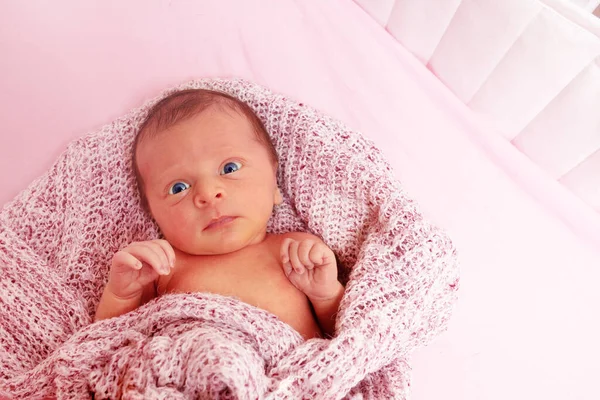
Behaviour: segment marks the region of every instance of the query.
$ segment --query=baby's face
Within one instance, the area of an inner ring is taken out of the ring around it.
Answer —
[[[137,150],[138,169],[143,180],[150,210],[167,240],[176,248],[190,254],[201,255],[229,253],[263,240],[266,232],[266,227],[274,205],[282,202],[276,179],[276,170],[264,145],[258,141],[252,126],[245,117],[234,111],[211,107],[200,114],[178,124],[141,143]]]

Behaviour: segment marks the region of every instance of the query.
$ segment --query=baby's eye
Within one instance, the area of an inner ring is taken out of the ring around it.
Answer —
[[[238,162],[229,162],[225,164],[221,172],[221,175],[229,174],[238,170],[242,167],[242,164]]]
[[[190,185],[186,183],[182,182],[177,182],[171,186],[169,190],[169,194],[174,195],[182,192],[190,188]]]

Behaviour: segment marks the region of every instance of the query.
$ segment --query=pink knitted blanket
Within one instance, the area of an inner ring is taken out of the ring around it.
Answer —
[[[211,79],[191,82],[171,90],[201,87],[224,91],[247,102],[263,120],[280,155],[279,181],[285,202],[275,210],[268,229],[272,232],[303,230],[319,235],[340,258],[346,289],[337,318],[335,337],[331,340],[315,339],[303,342],[298,333],[271,314],[231,298],[208,294],[165,295],[124,316],[91,324],[106,279],[112,254],[132,241],[159,237],[157,228],[141,209],[130,163],[131,140],[153,100],[101,129],[70,144],[52,168],[0,212],[0,395],[18,398],[85,398],[164,399],[213,398],[242,399],[339,399],[343,398],[404,399],[408,397],[410,367],[406,360],[414,348],[425,344],[446,327],[459,284],[455,250],[448,237],[423,218],[415,202],[406,195],[378,148],[359,134],[311,108],[244,81]]]

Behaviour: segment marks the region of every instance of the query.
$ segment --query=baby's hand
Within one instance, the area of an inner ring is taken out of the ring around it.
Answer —
[[[149,283],[157,279],[159,275],[168,275],[175,264],[175,254],[173,249],[167,241],[163,240],[150,240],[152,241],[134,242],[113,256],[109,279],[106,289],[110,290],[117,297],[126,299],[131,298],[142,293],[144,287]]]
[[[332,250],[320,240],[316,239],[304,239],[300,241],[289,238],[285,238],[282,243],[280,254],[285,274],[294,286],[306,294],[311,301],[317,301],[328,300],[336,295],[339,285],[337,278],[337,266],[335,256]]]

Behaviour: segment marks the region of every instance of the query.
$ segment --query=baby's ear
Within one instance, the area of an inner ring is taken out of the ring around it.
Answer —
[[[274,205],[280,205],[283,201],[282,195],[280,190],[279,187],[276,187],[274,193]]]

